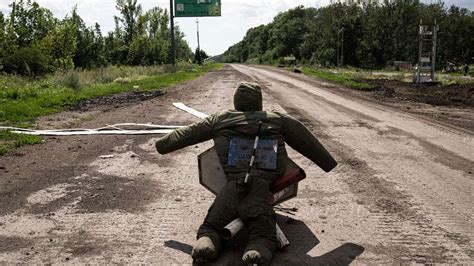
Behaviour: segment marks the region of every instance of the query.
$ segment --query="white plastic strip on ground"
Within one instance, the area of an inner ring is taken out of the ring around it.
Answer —
[[[194,109],[189,107],[182,103],[173,103],[173,105],[177,108],[189,113],[193,115],[202,119],[207,118],[208,116],[207,114],[200,112]]]
[[[93,129],[65,129],[43,130],[28,129],[12,127],[0,127],[0,131],[10,130],[12,133],[43,136],[63,136],[86,135],[136,135],[159,134],[167,134],[178,128],[183,126],[165,125],[142,124],[132,123],[119,123],[121,124],[108,125],[104,127]],[[209,116],[204,113],[200,112],[181,103],[173,103],[174,106],[178,108],[202,119]]]
[[[168,125],[160,125],[148,124],[130,123],[121,123],[119,124],[109,125],[105,127],[101,128],[100,128],[97,130],[109,128],[112,126],[115,127],[129,126],[133,126],[149,128],[160,129],[166,128],[171,129],[176,129],[184,126]]]
[[[62,136],[85,135],[135,135],[158,134],[166,134],[171,132],[175,129],[182,127],[180,126],[158,125],[148,124],[122,123],[121,124],[109,125],[108,126],[95,129],[66,129],[44,130],[37,130],[20,128],[12,127],[0,127],[0,131],[9,130],[13,133],[33,135],[52,136]],[[133,127],[133,129],[128,129],[125,127]]]
[[[159,134],[167,134],[173,131],[172,129],[159,129],[157,130],[105,130],[97,131],[93,130],[87,131],[45,131],[41,130],[27,131],[10,131],[13,133],[30,135],[47,136],[63,136],[86,135],[136,135]]]

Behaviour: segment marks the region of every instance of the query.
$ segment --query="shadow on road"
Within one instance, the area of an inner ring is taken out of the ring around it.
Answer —
[[[320,243],[318,239],[303,221],[289,219],[281,215],[277,215],[277,220],[280,226],[291,243],[285,250],[276,252],[273,260],[272,265],[293,265],[297,264],[310,265],[349,265],[353,260],[364,252],[364,247],[353,243],[346,243],[327,253],[321,256],[313,257],[307,254],[310,251]],[[241,257],[247,241],[246,236],[247,232],[244,230],[233,239],[226,244],[219,259],[214,263],[209,265],[240,265]],[[190,255],[193,246],[174,240],[165,241],[165,246],[173,249],[178,250]]]

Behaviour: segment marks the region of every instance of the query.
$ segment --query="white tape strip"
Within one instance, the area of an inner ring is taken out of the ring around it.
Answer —
[[[9,127],[0,127],[0,131],[9,130],[14,133],[21,134],[35,135],[52,136],[61,136],[84,135],[135,135],[158,134],[166,134],[171,132],[175,129],[182,127],[180,126],[157,125],[149,124],[121,123],[122,124],[108,125],[104,127],[93,129],[84,129],[80,128],[76,129],[64,129],[42,130],[27,129],[23,128]]]
[[[184,104],[179,102],[180,103],[173,103],[173,105],[177,108],[189,113],[193,115],[202,119],[207,118],[208,116],[207,114],[200,112],[194,109],[189,107]]]
[[[15,131],[17,130],[10,131],[13,133],[31,135],[46,136],[63,136],[86,135],[137,135],[160,134],[167,134],[173,131],[173,129],[158,129],[156,130],[102,130],[98,131],[94,130],[69,131],[45,131],[41,130],[23,131]]]

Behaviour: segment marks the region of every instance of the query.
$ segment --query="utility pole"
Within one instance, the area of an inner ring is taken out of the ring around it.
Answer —
[[[337,33],[337,42],[338,40],[337,47],[337,66],[340,67],[343,65],[344,57],[343,53],[344,49],[344,27],[342,27]]]
[[[198,54],[198,64],[202,66],[201,52],[200,45],[199,28],[199,22],[198,18],[196,18],[197,30],[197,40],[198,48],[197,46]]]
[[[172,66],[175,66],[176,49],[175,45],[174,30],[174,6],[173,0],[170,0],[170,31],[171,45],[171,49],[170,62]]]
[[[336,66],[339,67],[339,58],[340,44],[339,31],[337,34],[337,44],[336,59]]]
[[[435,71],[436,53],[437,39],[437,35],[438,27],[436,19],[434,22],[433,31],[432,51],[432,62],[431,77],[432,81],[435,81]]]
[[[341,32],[342,30],[341,35],[342,35],[341,40],[341,68],[344,64],[344,28],[341,28]]]

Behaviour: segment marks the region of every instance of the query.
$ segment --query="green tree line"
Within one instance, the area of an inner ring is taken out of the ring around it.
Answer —
[[[157,7],[144,12],[137,0],[116,0],[116,7],[121,15],[114,17],[115,29],[103,37],[100,25],[96,23],[93,27],[88,27],[78,13],[76,7],[63,19],[55,18],[51,11],[30,0],[17,0],[8,5],[11,9],[7,16],[0,11],[0,71],[19,74],[36,76],[59,70],[66,70],[74,68],[94,68],[112,64],[117,65],[146,65],[163,64],[168,62],[170,53],[169,36],[169,15],[167,10]],[[184,39],[184,34],[176,26],[175,31],[177,60],[188,60],[193,58],[192,51]]]
[[[327,66],[337,65],[338,43],[343,43],[343,52],[344,64],[364,68],[380,68],[392,65],[394,61],[408,61],[414,64],[417,60],[418,52],[418,34],[420,19],[425,24],[432,24],[436,21],[439,26],[437,48],[437,58],[438,66],[443,66],[447,62],[452,62],[458,64],[470,64],[474,56],[474,12],[455,6],[445,8],[442,2],[435,4],[424,4],[416,0],[400,0],[390,1],[386,0],[381,4],[373,3],[361,5],[339,3],[320,8],[307,8],[300,6],[277,15],[271,23],[253,28],[248,30],[243,40],[229,48],[220,58],[225,62],[248,62],[259,63],[280,62],[284,56],[295,56],[299,62]]]

